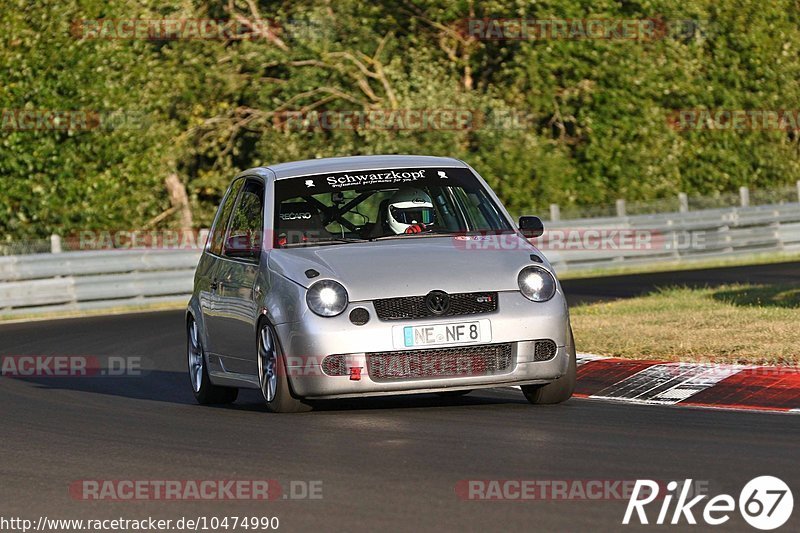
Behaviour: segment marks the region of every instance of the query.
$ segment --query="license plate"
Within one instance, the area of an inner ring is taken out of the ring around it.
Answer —
[[[489,320],[443,324],[428,324],[416,326],[410,326],[394,327],[395,346],[410,347],[430,346],[472,343],[483,343],[492,341]]]

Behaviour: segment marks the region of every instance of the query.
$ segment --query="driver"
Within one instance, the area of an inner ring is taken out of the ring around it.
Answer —
[[[392,232],[399,234],[418,233],[427,229],[427,226],[434,225],[434,210],[430,196],[425,192],[416,188],[404,188],[399,190],[390,198],[387,211],[387,223]]]

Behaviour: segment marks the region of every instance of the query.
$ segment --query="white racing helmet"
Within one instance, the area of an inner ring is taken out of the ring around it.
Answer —
[[[434,223],[434,211],[432,202],[430,196],[425,192],[419,189],[413,188],[405,188],[399,190],[390,198],[387,211],[387,220],[389,228],[396,234],[402,234],[411,226],[416,224],[425,225],[429,225]]]

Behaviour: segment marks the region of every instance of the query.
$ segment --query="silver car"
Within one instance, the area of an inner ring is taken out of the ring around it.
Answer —
[[[462,161],[449,158],[392,155],[309,160],[246,170],[233,180],[217,212],[210,235],[196,271],[193,294],[186,312],[189,374],[194,395],[200,404],[233,403],[240,388],[260,389],[269,412],[296,412],[310,409],[312,400],[415,393],[464,394],[479,388],[519,386],[530,403],[559,403],[573,395],[576,370],[575,350],[565,296],[547,259],[528,241],[544,232],[539,218],[521,217],[517,226],[478,172]]]

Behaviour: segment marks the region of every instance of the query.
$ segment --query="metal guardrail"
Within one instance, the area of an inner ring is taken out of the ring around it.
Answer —
[[[192,290],[193,276],[200,254],[198,250],[128,251],[108,250],[41,254],[0,257],[0,315],[13,315],[53,311],[87,310],[162,302],[187,301]]]
[[[706,210],[683,213],[668,213],[619,217],[577,219],[546,223],[546,231],[541,248],[558,271],[599,268],[670,261],[683,261],[767,252],[791,252],[800,250],[800,203],[781,204]],[[644,243],[619,246],[621,237],[611,235],[605,246],[593,247],[602,237],[591,238],[604,231],[609,232],[618,231],[643,238]],[[577,242],[570,243],[570,237]]]
[[[698,211],[781,204],[800,202],[800,180],[797,180],[794,186],[787,186],[770,189],[751,189],[746,186],[740,187],[738,193],[724,193],[702,196],[692,195],[680,192],[675,196],[646,201],[629,201],[623,198],[617,199],[614,204],[599,204],[587,206],[568,205],[563,207],[557,204],[550,204],[549,220],[555,222],[562,220],[572,220],[580,218],[611,217],[624,217],[628,215],[640,215],[662,213]]]
[[[580,219],[547,223],[545,237],[536,242],[558,271],[711,258],[762,252],[800,250],[800,202],[783,204],[649,215]],[[14,315],[56,311],[99,309],[140,304],[187,301],[192,291],[193,273],[200,254],[198,250],[143,250],[135,251],[107,250],[103,251],[85,251],[0,257],[0,315]],[[644,241],[624,246],[619,234],[640,235]]]

